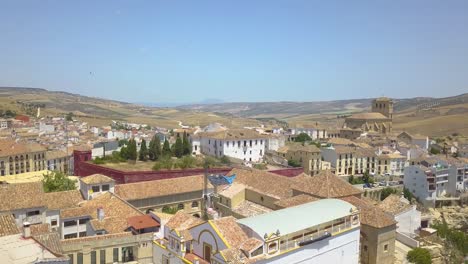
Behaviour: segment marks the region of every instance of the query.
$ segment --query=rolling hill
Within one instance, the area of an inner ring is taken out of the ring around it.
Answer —
[[[319,123],[330,126],[339,127],[344,119],[336,119],[340,116],[369,111],[372,99],[360,99],[314,102],[292,102],[220,103],[187,105],[176,107],[154,107],[80,95],[69,93],[36,88],[0,87],[0,111],[8,110],[35,116],[37,107],[41,106],[41,116],[48,115],[52,116],[63,115],[72,111],[80,120],[86,121],[92,125],[107,125],[113,120],[119,120],[138,123],[146,123],[150,125],[171,128],[178,127],[179,121],[186,125],[198,125],[203,126],[213,122],[219,122],[229,127],[238,127],[258,125],[263,122],[276,125],[286,122],[291,126],[305,126]],[[468,94],[442,98],[421,97],[405,99],[395,99],[394,129],[424,134],[431,136],[439,136],[457,133],[468,135]]]

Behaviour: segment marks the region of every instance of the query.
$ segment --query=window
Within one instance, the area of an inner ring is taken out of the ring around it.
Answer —
[[[84,232],[80,232],[79,235],[79,237],[86,237],[87,235],[85,230]]]
[[[83,253],[78,253],[77,256],[77,263],[79,264],[83,264]]]
[[[385,244],[384,247],[384,252],[388,252],[388,244]]]
[[[73,254],[69,254],[68,256],[70,260],[69,264],[70,262],[70,264],[74,264],[74,255]]]
[[[196,201],[192,202],[192,208],[198,208],[198,203],[199,202]]]
[[[178,204],[178,209],[180,210],[184,209],[184,204],[180,203],[182,204]]]
[[[170,264],[169,259],[167,256],[163,255],[162,258],[162,264]]]
[[[68,234],[63,237],[66,239],[77,238],[77,234],[75,233],[71,234]]]
[[[118,262],[119,260],[119,249],[117,248],[113,248],[113,262]]]
[[[97,264],[96,251],[91,251],[91,264]]]
[[[31,216],[39,215],[40,213],[40,211],[38,210],[33,211],[27,212],[27,215],[28,217]]]
[[[104,250],[100,250],[100,264],[106,264],[106,251]]]
[[[65,221],[64,223],[64,227],[73,226],[77,225],[77,221],[75,220],[71,220],[69,221]]]
[[[273,242],[269,244],[268,247],[268,253],[272,253],[277,251],[277,244],[278,246],[277,242]]]
[[[51,226],[57,226],[57,219],[52,219],[51,222]]]
[[[251,139],[249,143],[250,147],[252,147],[252,141]]]
[[[102,191],[109,191],[109,187],[110,188],[108,184],[104,184],[106,185],[102,185]]]
[[[100,187],[98,186],[92,186],[92,191],[95,192],[100,192]]]
[[[255,145],[258,145],[258,140],[255,140]]]
[[[90,220],[86,218],[87,219],[79,219],[79,223],[80,225],[85,224]]]
[[[245,139],[243,144],[244,148],[247,144],[247,141]]]

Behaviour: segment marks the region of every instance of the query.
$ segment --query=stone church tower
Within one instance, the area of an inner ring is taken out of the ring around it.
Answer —
[[[385,97],[381,97],[373,100],[372,105],[371,112],[375,112],[380,113],[390,119],[393,119],[393,101],[389,98]]]

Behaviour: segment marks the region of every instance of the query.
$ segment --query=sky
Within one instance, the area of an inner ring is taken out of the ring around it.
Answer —
[[[228,102],[283,101],[315,101],[377,97],[382,95],[398,98],[422,96],[443,97],[468,92],[468,1],[464,0],[368,0],[342,1],[288,0],[187,1],[127,0],[97,1],[1,0],[0,5],[0,86],[38,87],[131,102],[162,103],[193,103],[212,98]]]

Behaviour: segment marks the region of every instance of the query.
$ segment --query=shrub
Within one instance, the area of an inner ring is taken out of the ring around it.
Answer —
[[[189,155],[185,156],[184,156],[176,161],[175,166],[181,169],[193,168],[196,167],[197,164],[195,163],[197,162],[195,158]]]
[[[407,255],[407,260],[411,262],[411,263],[420,264],[431,264],[432,262],[430,253],[427,249],[421,248],[415,248],[411,250],[410,250]]]
[[[172,158],[167,156],[165,156],[160,159],[160,160],[155,162],[154,166],[151,168],[154,170],[158,170],[165,169],[169,170],[172,169],[174,164]]]
[[[301,164],[297,161],[293,159],[289,159],[291,160],[288,160],[288,165],[292,167],[301,167]]]
[[[430,152],[431,154],[435,155],[440,154],[440,150],[437,149],[433,147],[431,147]]]
[[[390,195],[392,194],[396,194],[398,191],[396,189],[388,187],[387,187],[383,189],[381,193],[381,199],[380,197],[381,201],[382,201]]]
[[[259,163],[261,164],[255,164],[254,163],[253,168],[261,170],[267,170],[267,165],[263,163]]]
[[[301,133],[295,138],[295,142],[303,142],[310,141],[312,140],[310,136],[305,133]]]

